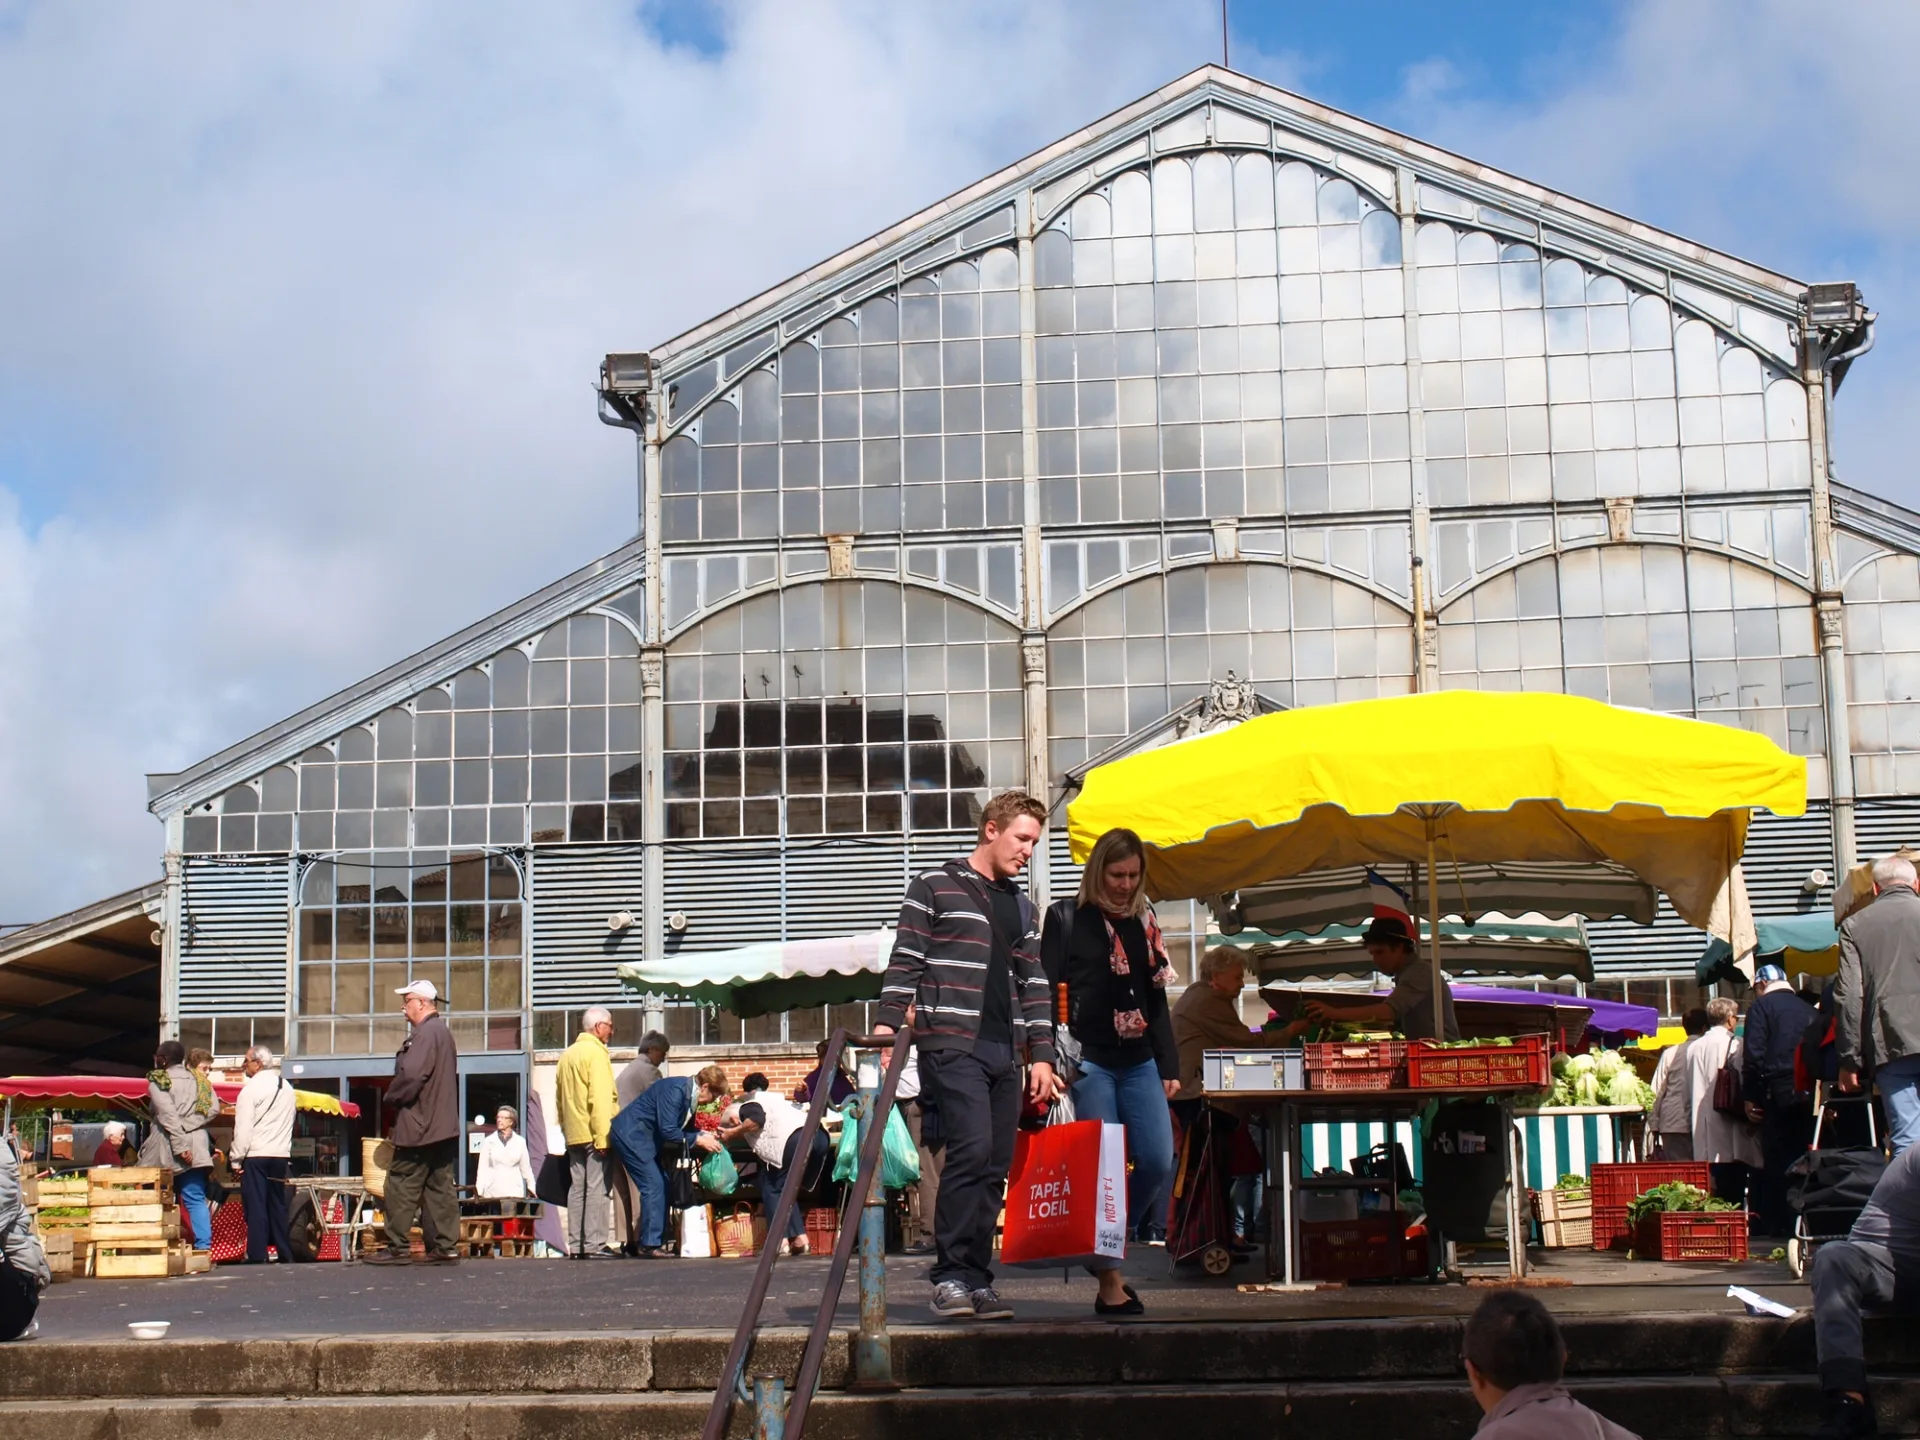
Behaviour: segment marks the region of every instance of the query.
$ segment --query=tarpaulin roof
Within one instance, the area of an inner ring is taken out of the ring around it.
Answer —
[[[144,1106],[149,1089],[145,1078],[102,1076],[0,1076],[0,1097],[34,1102],[38,1105],[77,1108],[95,1104],[105,1106]],[[359,1105],[325,1094],[295,1088],[296,1108],[301,1111],[355,1118],[359,1117]],[[241,1084],[215,1081],[212,1087],[223,1106],[230,1106],[239,1094]]]
[[[621,965],[617,971],[626,988],[643,993],[670,995],[724,1007],[744,1019],[809,1006],[844,1004],[878,997],[893,943],[894,931],[884,930],[857,935],[809,940],[763,942],[722,951],[683,953]]]
[[[1069,811],[1072,852],[1083,861],[1100,834],[1119,825],[1137,831],[1149,847],[1147,886],[1156,899],[1219,895],[1316,870],[1387,861],[1426,863],[1436,836],[1440,863],[1539,861],[1620,863],[1666,893],[1681,918],[1704,929],[1742,851],[1751,808],[1798,816],[1806,807],[1806,763],[1759,734],[1695,719],[1613,706],[1571,695],[1448,690],[1292,710],[1125,758],[1093,769]]]

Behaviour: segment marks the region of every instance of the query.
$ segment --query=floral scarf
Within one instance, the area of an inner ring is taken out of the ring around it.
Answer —
[[[190,1108],[190,1113],[211,1117],[216,1107],[215,1095],[209,1077],[197,1070],[191,1070],[191,1074],[196,1082],[196,1096]],[[172,1080],[170,1071],[162,1068],[148,1072],[148,1080],[159,1089],[170,1092]]]
[[[1154,988],[1164,990],[1171,979],[1172,969],[1154,912],[1149,906],[1141,916],[1145,934],[1150,982]],[[1115,1035],[1122,1041],[1139,1039],[1147,1033],[1148,1020],[1140,1009],[1116,1010],[1113,1016]],[[1113,975],[1124,977],[1131,975],[1131,965],[1124,943],[1112,921],[1102,909],[1101,916],[1110,945],[1110,964]]]

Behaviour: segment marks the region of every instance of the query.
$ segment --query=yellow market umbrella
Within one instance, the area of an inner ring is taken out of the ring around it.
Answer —
[[[1683,921],[1725,933],[1742,907],[1731,883],[1753,807],[1793,816],[1805,812],[1806,764],[1758,734],[1698,720],[1616,707],[1574,696],[1454,690],[1291,710],[1127,757],[1092,770],[1067,814],[1073,856],[1083,862],[1100,833],[1119,825],[1138,831],[1149,848],[1148,888],[1156,900],[1221,895],[1283,877],[1348,865],[1398,861],[1425,865],[1428,897],[1437,914],[1439,862],[1535,861],[1621,864],[1665,892]]]

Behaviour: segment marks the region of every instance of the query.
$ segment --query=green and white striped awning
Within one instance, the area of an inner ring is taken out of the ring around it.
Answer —
[[[1593,974],[1584,925],[1578,917],[1554,919],[1534,914],[1518,916],[1488,915],[1471,924],[1458,917],[1443,918],[1440,927],[1442,967],[1447,973],[1537,976],[1591,981]],[[1376,969],[1363,944],[1364,926],[1328,925],[1318,931],[1274,934],[1259,929],[1209,938],[1210,945],[1229,946],[1246,952],[1259,983],[1371,977]],[[1429,928],[1423,921],[1421,943],[1424,948]]]
[[[1494,915],[1535,915],[1547,918],[1623,919],[1646,925],[1656,917],[1658,895],[1650,885],[1623,867],[1605,863],[1575,864],[1545,863],[1454,864],[1442,862],[1436,886],[1443,915],[1479,919]],[[1239,892],[1237,909],[1241,924],[1274,935],[1296,932],[1310,933],[1372,917],[1373,895],[1365,866],[1307,873]],[[1430,914],[1423,866],[1385,865],[1373,867],[1411,898],[1414,915]],[[1234,907],[1216,903],[1216,912]]]

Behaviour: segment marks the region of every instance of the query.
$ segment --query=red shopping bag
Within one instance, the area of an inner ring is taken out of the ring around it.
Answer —
[[[1124,1256],[1127,1218],[1124,1126],[1096,1121],[1079,1121],[1018,1133],[1007,1194],[1001,1260],[1006,1265],[1059,1266]]]

